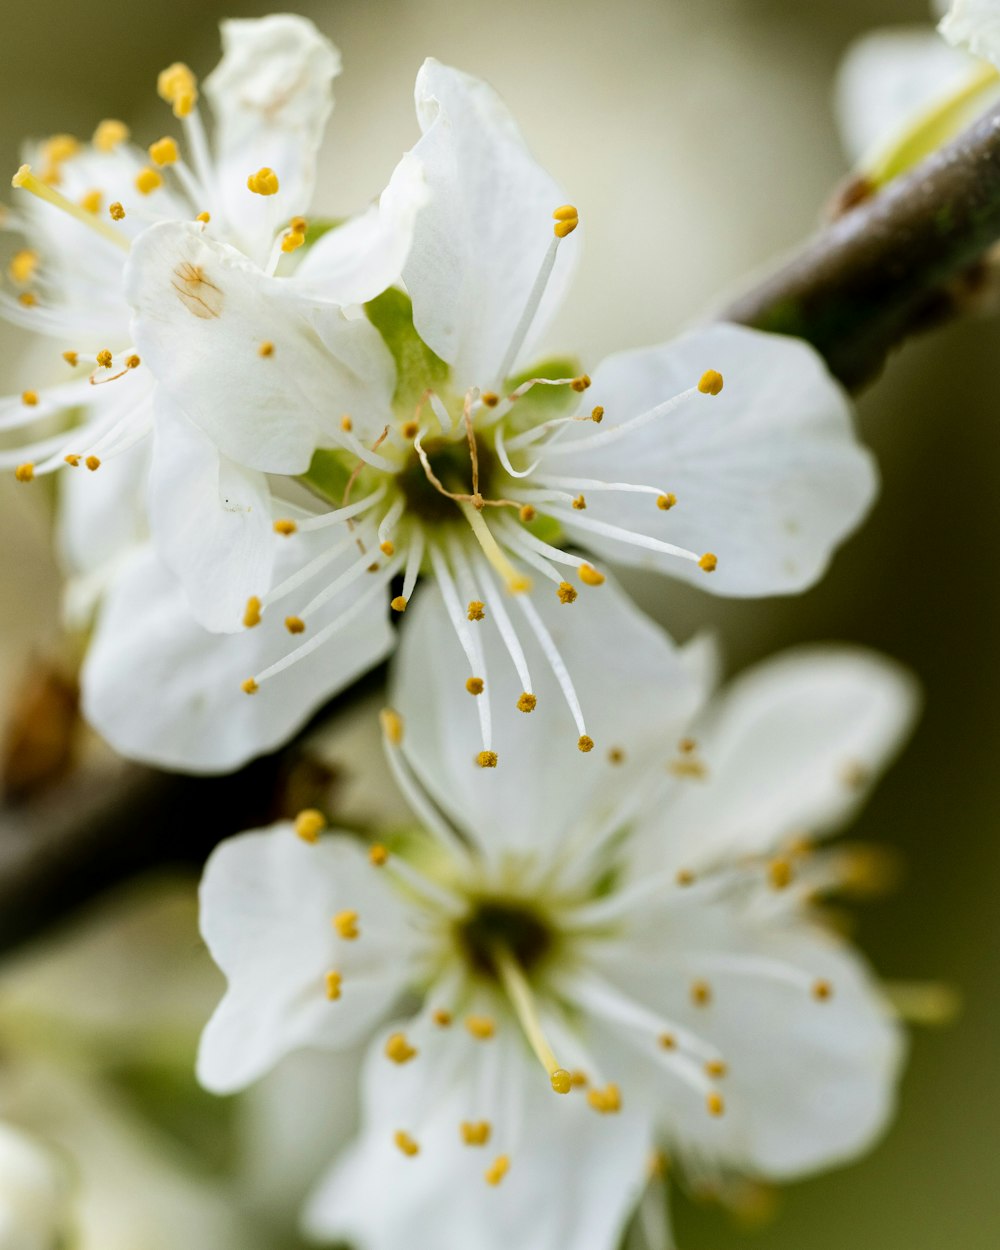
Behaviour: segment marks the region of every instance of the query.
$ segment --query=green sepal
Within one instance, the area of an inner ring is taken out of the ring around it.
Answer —
[[[447,384],[450,374],[450,367],[424,343],[414,328],[411,300],[405,293],[395,288],[390,288],[364,306],[369,319],[380,333],[394,359],[397,370],[397,382],[393,402],[398,414],[411,418],[428,388],[433,389],[440,394]]]
[[[305,474],[300,475],[298,480],[315,494],[325,501],[339,506],[342,502],[344,494],[353,466],[341,451],[327,449],[318,449],[314,454],[309,467]]]

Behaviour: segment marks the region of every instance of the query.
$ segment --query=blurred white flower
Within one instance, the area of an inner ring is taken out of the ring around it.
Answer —
[[[952,0],[937,28],[949,43],[966,49],[975,56],[982,58],[1000,68],[1000,5],[994,0]]]
[[[5,1250],[58,1250],[69,1232],[70,1218],[69,1189],[64,1169],[53,1155],[21,1131],[0,1121],[0,1246]]]
[[[344,833],[321,834],[318,813],[224,842],[209,861],[202,888],[202,931],[230,986],[203,1036],[198,1075],[218,1093],[239,1089],[297,1048],[349,1049],[368,1038],[361,1131],[311,1198],[305,1222],[315,1236],[354,1238],[372,1250],[527,1247],[593,1250],[613,1245],[644,1187],[652,1150],[666,1150],[697,1181],[794,1177],[851,1158],[871,1144],[890,1116],[903,1046],[891,1012],[858,956],[822,924],[813,902],[851,875],[850,854],[814,845],[851,815],[910,727],[916,700],[908,677],[877,655],[846,649],[800,652],[764,665],[706,703],[713,661],[703,644],[681,651],[626,604],[596,620],[587,640],[565,636],[568,659],[607,658],[578,668],[612,750],[586,762],[553,724],[522,720],[502,774],[468,768],[468,733],[474,713],[447,679],[462,653],[440,627],[435,589],[418,601],[395,668],[394,711],[383,716],[389,768],[409,797],[423,829],[368,848]],[[557,633],[559,604],[538,608]],[[515,683],[501,678],[511,719]]]
[[[798,592],[818,579],[837,543],[859,523],[876,492],[873,462],[854,437],[848,401],[806,343],[731,326],[711,326],[669,344],[610,357],[589,378],[565,360],[521,367],[566,288],[577,213],[529,154],[507,108],[485,83],[429,59],[418,74],[415,99],[422,137],[409,155],[428,188],[403,273],[409,299],[393,290],[367,306],[386,348],[366,321],[343,322],[310,294],[341,231],[328,233],[306,259],[295,283],[275,283],[226,246],[186,224],[154,227],[131,250],[128,281],[136,341],[170,403],[188,414],[235,462],[298,475],[335,506],[321,515],[291,504],[272,543],[294,551],[292,571],[274,582],[239,549],[203,568],[201,619],[258,629],[277,615],[302,644],[243,672],[243,689],[265,705],[257,724],[273,727],[303,720],[302,685],[318,697],[316,684],[289,671],[322,660],[325,689],[356,671],[356,637],[388,602],[402,614],[422,573],[441,586],[442,630],[454,629],[467,655],[466,689],[477,699],[481,764],[496,763],[482,636],[497,629],[521,682],[516,705],[529,714],[537,703],[537,673],[524,663],[526,641],[536,639],[574,717],[574,741],[590,750],[589,708],[541,615],[533,574],[583,633],[591,631],[604,577],[578,550],[701,583],[717,593],[746,596]],[[174,642],[161,629],[137,630],[132,608],[142,597],[152,618],[171,616],[172,586],[138,572],[118,588],[100,637],[86,674],[87,702],[96,727],[129,754],[204,769],[216,758],[216,716],[235,717],[236,684],[207,644],[198,660],[188,630]],[[206,694],[200,733],[172,721],[172,694],[156,713],[120,720],[155,668]],[[201,535],[177,469],[165,482],[191,542],[178,547],[171,564],[196,560]],[[208,317],[176,286],[183,273],[197,273],[220,315]],[[242,759],[275,744],[247,733]],[[235,601],[255,578],[258,586],[236,610]],[[351,404],[345,370],[359,382]],[[587,610],[569,608],[579,593],[581,583]]]

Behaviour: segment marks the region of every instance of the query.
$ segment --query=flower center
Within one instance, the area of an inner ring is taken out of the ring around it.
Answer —
[[[455,923],[455,938],[464,958],[477,974],[498,980],[497,951],[506,951],[528,976],[552,953],[557,938],[551,925],[530,906],[517,901],[493,897],[474,900],[471,911]]]
[[[434,485],[419,457],[414,450],[395,479],[405,502],[406,512],[424,522],[435,524],[456,520],[456,503]],[[434,439],[422,444],[431,472],[446,491],[464,495],[472,492],[472,471],[469,442],[464,438],[454,440]],[[476,448],[478,463],[479,493],[489,498],[491,483],[496,477],[497,456],[476,436]]]

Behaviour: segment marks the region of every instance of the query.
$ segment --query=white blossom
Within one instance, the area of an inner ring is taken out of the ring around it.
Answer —
[[[0,1245],[5,1250],[59,1250],[70,1228],[70,1192],[65,1169],[53,1153],[12,1125],[0,1122]]]

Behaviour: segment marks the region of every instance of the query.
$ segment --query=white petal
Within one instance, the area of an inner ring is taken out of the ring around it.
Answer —
[[[681,1081],[661,1064],[659,1119],[672,1151],[687,1159],[720,1163],[761,1178],[784,1181],[851,1159],[871,1146],[891,1117],[904,1049],[902,1034],[863,964],[845,945],[802,921],[776,923],[767,913],[761,918],[748,909],[738,912],[734,900],[719,898],[675,910],[644,908],[633,915],[632,939],[607,950],[602,969],[619,991],[657,1011],[677,1028],[695,1032],[729,1068],[715,1086],[724,1097],[724,1115],[709,1115],[704,1092]],[[690,988],[697,979],[709,985],[712,1001],[700,1007],[693,1003]],[[832,996],[819,1002],[811,990],[818,979],[829,982]],[[656,1054],[657,1037],[650,1033],[649,1055]]]
[[[68,1176],[63,1175],[55,1157],[21,1131],[6,1123],[0,1123],[0,1243],[8,1250],[48,1250],[67,1236],[70,1217]]]
[[[219,453],[212,441],[160,392],[157,398],[154,453],[150,481],[150,522],[160,557],[183,586],[197,622],[208,630],[237,633],[248,597],[270,585],[275,552],[269,489],[265,475],[242,468]]]
[[[423,137],[413,150],[425,168],[431,200],[418,217],[413,245],[403,276],[413,301],[415,326],[423,339],[438,355],[454,366],[458,390],[474,384],[487,389],[498,381],[497,374],[553,236],[552,213],[564,200],[552,178],[533,160],[506,106],[485,82],[428,58],[415,82],[417,113]],[[537,339],[558,303],[571,273],[567,255],[561,255],[524,349]],[[575,239],[560,251],[575,251]]]
[[[667,757],[704,695],[699,679],[668,635],[643,616],[610,578],[602,587],[582,589],[576,604],[562,605],[548,581],[534,590],[532,600],[555,642],[575,685],[595,748],[585,755],[576,747],[579,733],[561,691],[512,598],[507,598],[508,611],[518,627],[537,698],[536,710],[526,715],[515,707],[523,690],[487,608],[486,619],[473,625],[483,643],[499,763],[496,769],[480,769],[474,762],[480,744],[476,701],[465,690],[468,667],[437,589],[427,586],[407,613],[391,681],[391,700],[405,719],[404,751],[416,774],[457,822],[489,852],[512,849],[552,855],[590,827],[599,828],[635,789],[644,773]],[[622,764],[609,762],[611,747],[625,752]]]
[[[150,228],[134,243],[126,270],[127,293],[134,311],[133,334],[137,348],[170,398],[209,436],[225,456],[251,469],[290,474],[305,472],[315,449],[335,441],[342,413],[350,412],[359,435],[383,426],[394,385],[393,359],[375,329],[365,319],[347,320],[337,306],[297,295],[290,282],[267,277],[234,249],[204,236],[196,223],[164,223]],[[263,344],[271,344],[270,354],[261,355]]]
[[[626,1218],[642,1190],[650,1145],[650,1122],[643,1108],[627,1108],[619,1115],[601,1117],[588,1108],[581,1093],[556,1096],[519,1037],[500,1034],[488,1043],[474,1041],[459,1027],[415,1039],[423,1048],[417,1058],[400,1067],[389,1063],[376,1045],[367,1060],[364,1088],[364,1130],[319,1189],[306,1213],[307,1229],[313,1237],[354,1239],[369,1250],[395,1250],[403,1244],[415,1250],[552,1250],[609,1250],[618,1243]],[[486,1147],[469,1147],[460,1140],[461,1121],[489,1120],[493,1131]],[[484,1174],[498,1155],[509,1154],[509,1171],[498,1186],[487,1184]],[[404,1157],[392,1139],[399,1129],[409,1132],[421,1149],[414,1157]]]
[[[305,17],[281,13],[259,19],[238,19],[221,22],[223,58],[203,85],[214,112],[218,188],[224,217],[251,255],[264,259],[276,227],[308,209],[315,181],[317,152],[333,105],[333,81],[341,71],[340,52]],[[269,198],[250,193],[246,178],[262,167],[272,168],[279,177],[279,192]]]
[[[721,857],[763,853],[795,834],[824,834],[846,824],[904,742],[915,720],[920,698],[913,677],[904,669],[876,653],[849,647],[799,648],[750,669],[721,693],[692,731],[708,774],[702,779],[680,779],[670,799],[645,830],[650,846],[659,846],[669,865],[693,868]]]
[[[238,635],[212,634],[196,624],[180,587],[151,553],[142,553],[123,571],[107,597],[82,673],[85,717],[122,755],[163,767],[199,773],[227,772],[286,741],[318,707],[385,656],[395,641],[383,604],[376,599],[338,640],[318,649],[252,695],[242,693],[241,682],[284,656],[294,644],[283,625],[281,608],[266,613],[261,624]],[[354,601],[354,590],[339,595],[310,620],[318,631]],[[278,576],[298,566],[304,552],[279,547]],[[342,562],[325,570],[332,580],[344,566]],[[320,586],[302,587],[306,597]]]
[[[949,43],[966,49],[975,55],[1000,66],[1000,9],[994,0],[952,0],[950,8],[939,24],[939,31]]]
[[[407,954],[411,947],[404,905],[370,861],[363,848],[346,835],[324,835],[316,845],[302,841],[288,822],[226,840],[210,856],[201,885],[201,930],[213,957],[228,979],[228,989],[203,1034],[198,1063],[199,1081],[215,1092],[231,1092],[257,1079],[284,1055],[303,1047],[343,1049],[363,1039],[390,1009],[412,973]],[[341,938],[331,924],[333,917],[346,909],[357,912],[359,935],[354,941]],[[326,974],[333,969],[342,973],[341,998],[331,1002],[326,993]]]
[[[949,47],[927,26],[897,27],[874,31],[852,44],[841,64],[836,82],[835,105],[844,146],[852,162],[860,161],[910,127],[924,111],[954,94],[978,67],[968,56]]]
[[[411,246],[417,214],[427,199],[427,189],[421,164],[411,153],[400,161],[378,203],[365,213],[326,233],[307,252],[293,278],[296,288],[344,306],[365,303],[399,280]]]
[[[676,494],[677,505],[665,513],[648,494],[588,494],[587,515],[718,558],[717,570],[706,575],[696,563],[636,547],[564,524],[580,544],[608,558],[672,574],[715,593],[739,596],[791,593],[808,587],[821,576],[836,546],[861,522],[875,496],[876,476],[872,458],[854,437],[849,403],[815,351],[802,341],[728,325],[714,325],[662,346],[618,354],[600,364],[586,402],[605,406],[604,431],[695,385],[707,368],[722,372],[726,385],[719,396],[696,394],[679,409],[606,446],[558,458],[558,473],[645,484]]]

